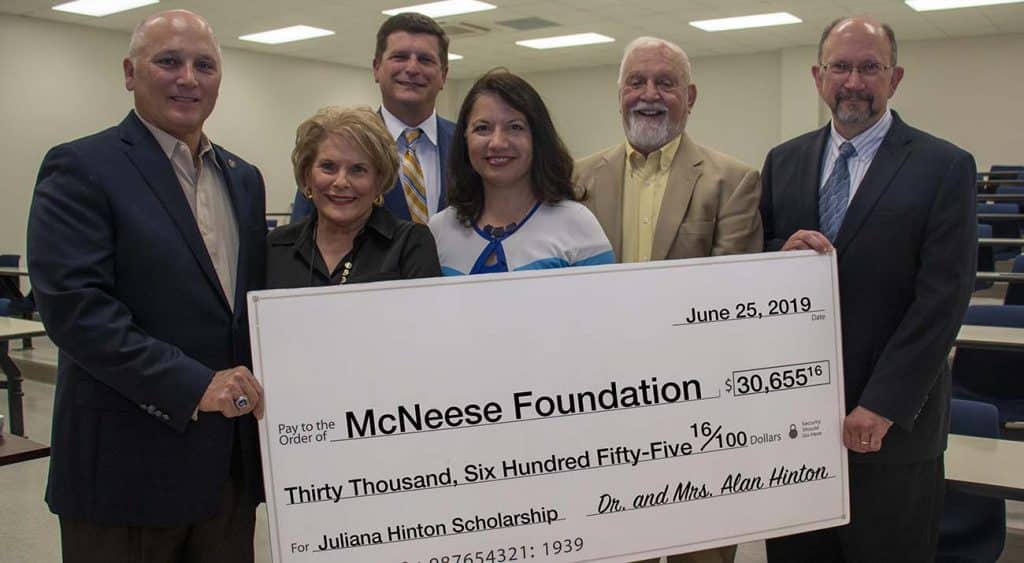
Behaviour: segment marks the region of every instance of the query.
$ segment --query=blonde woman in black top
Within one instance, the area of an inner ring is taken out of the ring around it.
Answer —
[[[369,108],[326,107],[298,126],[292,159],[296,181],[300,190],[313,204],[314,213],[302,221],[276,229],[268,237],[267,288],[288,288],[438,276],[440,271],[435,243],[426,226],[397,219],[380,205],[385,191],[395,183],[399,168],[396,146],[377,114]]]

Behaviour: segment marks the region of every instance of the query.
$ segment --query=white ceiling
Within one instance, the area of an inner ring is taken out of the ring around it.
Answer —
[[[464,55],[466,59],[451,63],[449,78],[470,78],[498,65],[521,73],[617,64],[625,43],[639,35],[655,35],[677,42],[693,57],[775,50],[782,48],[816,44],[822,28],[835,17],[868,12],[893,25],[900,40],[933,39],[1024,32],[1024,4],[917,13],[898,0],[491,0],[499,9],[441,19],[441,24],[470,24],[488,29],[478,34],[452,36],[451,51]],[[205,16],[214,27],[223,45],[242,49],[368,68],[373,54],[375,31],[386,18],[380,10],[418,4],[421,0],[163,0],[158,4],[100,18],[66,14],[49,9],[62,0],[0,0],[2,13],[129,32],[147,14],[170,8],[186,8]],[[688,21],[787,10],[802,19],[804,23],[763,29],[708,33],[688,25]],[[239,35],[302,23],[336,31],[333,36],[274,46],[259,45],[237,40]],[[614,36],[616,43],[542,51],[516,46],[513,41],[588,31]],[[517,31],[496,22],[535,16],[553,22],[558,26],[532,31]]]

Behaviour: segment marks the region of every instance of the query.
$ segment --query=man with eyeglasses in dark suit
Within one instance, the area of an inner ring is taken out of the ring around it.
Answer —
[[[870,18],[837,19],[824,30],[819,47],[819,62],[811,69],[821,97],[833,113],[830,125],[782,144],[770,152],[763,167],[761,209],[767,250],[812,250],[837,253],[841,304],[846,413],[842,440],[849,451],[851,520],[847,525],[767,541],[769,562],[934,562],[944,491],[943,457],[949,425],[951,383],[947,357],[963,318],[973,287],[976,249],[974,183],[976,169],[973,157],[958,147],[907,125],[887,104],[905,74],[897,62],[897,46],[893,29]]]

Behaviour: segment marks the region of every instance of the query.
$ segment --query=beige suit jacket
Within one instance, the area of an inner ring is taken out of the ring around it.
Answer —
[[[760,252],[763,248],[763,234],[759,208],[761,189],[759,171],[730,156],[696,144],[684,133],[672,164],[655,230],[651,260],[659,260]],[[579,160],[575,167],[576,185],[588,191],[588,198],[585,203],[598,219],[610,242],[617,258],[621,260],[622,240],[622,213],[626,147],[622,144]]]

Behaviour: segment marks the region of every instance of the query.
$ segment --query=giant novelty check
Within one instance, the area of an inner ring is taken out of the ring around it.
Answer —
[[[266,391],[266,415],[260,426],[273,558],[277,562],[501,563],[511,561],[630,561],[839,525],[848,522],[847,466],[840,436],[844,408],[835,260],[808,251],[654,263],[253,293],[249,296],[255,370]]]

